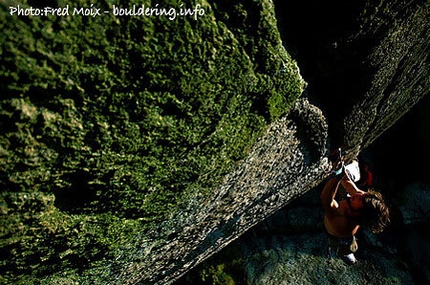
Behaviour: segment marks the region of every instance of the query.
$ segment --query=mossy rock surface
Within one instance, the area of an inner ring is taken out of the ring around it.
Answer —
[[[304,84],[294,63],[281,45],[272,1],[166,1],[157,8],[176,9],[199,9],[199,15],[178,16],[172,20],[167,16],[114,16],[113,5],[127,9],[135,5],[155,8],[152,1],[133,1],[123,7],[115,1],[58,1],[50,6],[70,9],[68,16],[26,16],[10,15],[10,7],[44,9],[37,1],[4,1],[0,3],[1,11],[0,24],[1,82],[0,118],[1,248],[0,269],[3,273],[0,280],[5,283],[27,284],[37,280],[58,283],[65,273],[71,281],[98,282],[85,274],[87,269],[102,265],[136,236],[140,237],[170,217],[193,195],[210,195],[224,175],[242,159],[266,125],[286,113],[304,89]],[[83,7],[111,11],[94,17],[73,14],[74,9]]]

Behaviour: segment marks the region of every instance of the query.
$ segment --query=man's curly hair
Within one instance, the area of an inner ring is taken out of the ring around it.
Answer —
[[[379,233],[383,231],[387,227],[390,222],[389,213],[389,209],[385,203],[381,194],[377,191],[373,189],[369,189],[364,195],[363,200],[364,207],[362,209],[360,217],[360,221],[361,225],[365,228],[369,228],[373,233]]]

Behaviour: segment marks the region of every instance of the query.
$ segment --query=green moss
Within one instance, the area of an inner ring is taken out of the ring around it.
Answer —
[[[10,16],[8,7],[19,2],[1,2],[0,36],[1,69],[0,132],[0,166],[2,213],[1,218],[5,228],[1,230],[2,255],[0,262],[4,282],[45,278],[49,279],[61,271],[74,276],[85,275],[85,270],[111,257],[115,250],[169,217],[196,192],[206,194],[212,192],[222,178],[246,153],[266,125],[286,112],[302,91],[303,85],[291,60],[280,45],[272,10],[265,1],[243,1],[233,4],[226,1],[207,2],[187,1],[185,7],[201,4],[206,14],[198,19],[179,17],[173,21],[163,17],[116,17],[111,14],[94,17],[77,16],[59,17],[54,16],[40,17]],[[91,1],[58,1],[60,6],[89,7]],[[103,1],[97,6],[103,10],[112,8],[112,1]],[[171,0],[168,6],[177,7],[179,2]],[[149,1],[136,1],[149,6]],[[26,0],[19,5],[27,8]]]

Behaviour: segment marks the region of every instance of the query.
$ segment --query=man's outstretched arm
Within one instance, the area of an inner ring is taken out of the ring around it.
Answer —
[[[328,180],[323,189],[320,196],[324,211],[328,210],[331,208],[336,208],[339,206],[338,205],[334,198],[335,198],[337,192],[339,181],[337,178],[333,177]]]

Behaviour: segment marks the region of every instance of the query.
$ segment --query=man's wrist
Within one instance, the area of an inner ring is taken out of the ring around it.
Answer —
[[[342,162],[338,169],[334,170],[333,171],[333,175],[336,179],[341,180],[344,176],[345,174],[344,163]]]

